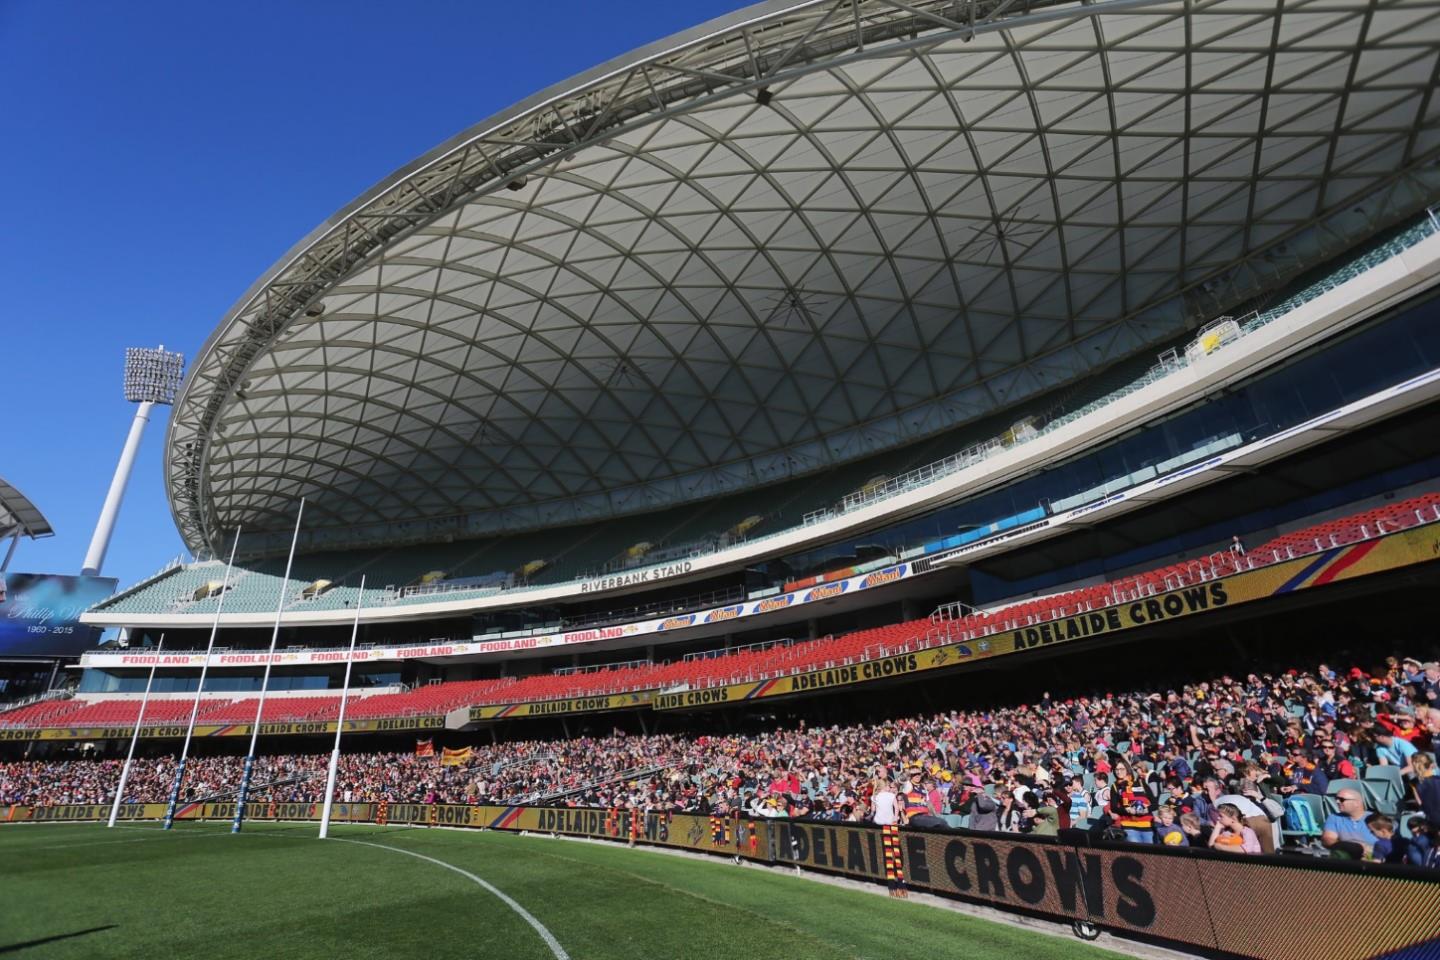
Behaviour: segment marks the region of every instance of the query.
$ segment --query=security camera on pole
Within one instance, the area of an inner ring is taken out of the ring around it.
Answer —
[[[183,378],[184,358],[182,354],[166,351],[162,345],[157,349],[127,348],[123,384],[126,401],[139,404],[83,563],[82,572],[83,576],[97,576],[102,566],[144,432],[155,404],[172,405]]]

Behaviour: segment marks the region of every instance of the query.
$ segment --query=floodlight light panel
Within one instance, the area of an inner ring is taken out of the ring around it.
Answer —
[[[150,402],[172,404],[183,379],[184,369],[184,355],[158,348],[127,348],[124,377],[125,400],[132,402]]]

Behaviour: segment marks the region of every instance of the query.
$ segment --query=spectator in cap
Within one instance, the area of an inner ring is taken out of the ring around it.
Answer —
[[[999,803],[980,787],[978,778],[972,778],[974,782],[969,789],[969,797],[962,812],[969,814],[969,829],[994,832],[999,830]]]
[[[1302,746],[1295,746],[1289,752],[1290,762],[1284,766],[1283,773],[1288,785],[1280,790],[1283,794],[1302,793],[1324,796],[1328,790],[1329,778],[1321,767],[1312,761],[1309,751]]]

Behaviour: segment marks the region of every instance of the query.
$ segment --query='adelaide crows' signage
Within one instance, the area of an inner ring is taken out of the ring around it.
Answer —
[[[1056,619],[965,640],[787,676],[707,688],[656,693],[652,706],[658,710],[681,710],[813,692],[957,666],[991,657],[1024,653],[1035,648],[1084,640],[1196,615],[1434,559],[1440,556],[1440,525],[1428,525],[1381,538],[1345,546],[1231,576]]]
[[[1049,621],[1015,630],[1012,635],[1012,649],[1016,651],[1084,638],[1159,622],[1223,607],[1232,602],[1225,580],[1215,581],[1076,616]]]
[[[1440,945],[1440,883],[1425,871],[1381,865],[1359,865],[1270,856],[1243,857],[1130,844],[1077,845],[1063,840],[965,831],[901,829],[901,851],[906,887],[1062,921],[1087,920],[1105,928],[1157,938],[1219,954],[1273,960],[1362,960],[1382,956],[1432,956]],[[877,882],[886,876],[879,828],[870,825],[748,818],[617,809],[513,807],[390,803],[386,821],[575,836],[668,847],[783,864]],[[0,806],[0,822],[98,820],[108,816],[108,804],[48,807]],[[315,820],[320,804],[305,802],[270,803],[261,797],[250,809],[254,819]],[[184,804],[177,813],[181,819],[232,819],[233,802]],[[335,818],[350,822],[377,822],[378,803],[336,804]],[[128,820],[161,818],[166,808],[159,803],[123,805],[119,816]],[[1323,899],[1324,910],[1286,910],[1276,905],[1319,902]]]
[[[568,698],[552,700],[476,706],[470,708],[469,719],[474,721],[571,714],[642,708],[650,705],[652,694],[649,690],[629,693]]]

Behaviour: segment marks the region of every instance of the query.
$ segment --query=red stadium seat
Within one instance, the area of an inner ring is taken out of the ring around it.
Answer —
[[[549,674],[430,684],[403,692],[352,697],[347,715],[356,719],[440,715],[471,705],[534,701],[682,686],[708,686],[799,673],[963,638],[977,637],[1074,615],[1301,556],[1423,523],[1440,522],[1440,491],[1436,491],[1283,534],[1249,551],[1243,558],[1225,551],[1170,564],[1110,582],[1081,587],[1047,597],[1022,600],[998,609],[978,612],[938,625],[928,617],[794,644],[739,650],[707,658],[561,674]],[[0,727],[95,726],[134,724],[139,706],[138,698],[87,700],[46,700],[0,714]],[[263,722],[335,719],[339,708],[339,691],[296,697],[267,697]],[[207,698],[201,702],[200,721],[210,723],[242,723],[254,720],[257,697],[239,699]],[[152,700],[146,710],[146,722],[183,723],[188,719],[193,699]]]

